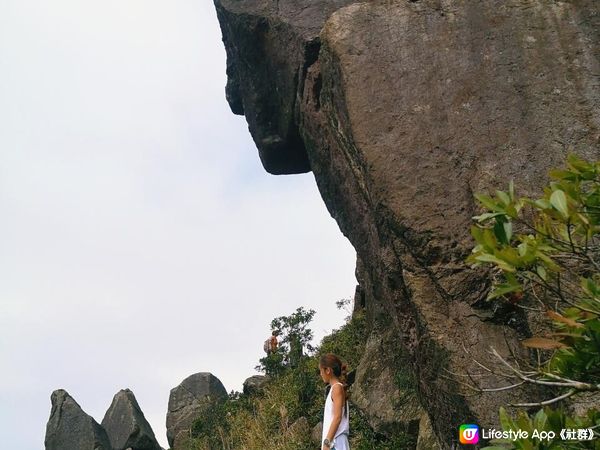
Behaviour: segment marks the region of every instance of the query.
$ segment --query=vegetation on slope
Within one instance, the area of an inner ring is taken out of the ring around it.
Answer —
[[[592,407],[577,415],[567,408],[571,401],[597,406],[600,398],[600,162],[592,163],[570,154],[566,168],[549,172],[552,179],[540,199],[531,199],[517,196],[512,181],[507,192],[497,190],[495,196],[483,195],[475,196],[486,211],[473,219],[477,221],[471,231],[477,244],[468,260],[476,265],[491,266],[497,278],[488,299],[500,299],[515,308],[519,308],[535,320],[548,322],[552,331],[523,340],[521,344],[530,349],[531,358],[527,361],[505,360],[492,348],[493,353],[504,369],[496,374],[505,379],[504,388],[543,386],[551,392],[549,396],[537,402],[510,406],[525,408],[514,419],[503,408],[499,413],[504,430],[530,430],[529,437],[515,441],[497,440],[488,450],[524,449],[531,450],[558,449],[599,449],[600,412]],[[587,429],[590,441],[562,440],[559,433],[563,429]],[[533,429],[555,433],[554,439],[540,440],[533,437]],[[479,389],[496,390],[502,387],[479,385]]]
[[[227,402],[213,406],[194,424],[189,450],[262,450],[266,449],[281,450],[306,450],[319,447],[311,438],[311,431],[322,419],[325,391],[325,386],[318,375],[318,355],[330,352],[340,355],[351,369],[356,367],[364,351],[367,328],[364,314],[359,312],[348,318],[344,325],[322,340],[318,348],[309,347],[312,334],[308,326],[315,312],[300,308],[290,316],[273,319],[272,329],[280,332],[282,344],[277,352],[261,359],[258,368],[269,376],[269,380],[259,392],[247,394],[232,392]],[[376,433],[357,409],[351,407],[351,446],[357,450],[389,450],[415,447],[416,436],[403,435],[390,438]],[[291,354],[294,340],[299,340],[306,353],[296,362]],[[340,308],[347,306],[349,301],[338,302]]]

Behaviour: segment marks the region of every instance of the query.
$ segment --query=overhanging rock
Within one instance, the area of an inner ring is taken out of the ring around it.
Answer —
[[[488,349],[492,345],[507,359],[513,353],[528,358],[518,341],[531,334],[531,319],[521,311],[498,315],[484,303],[491,282],[487,272],[471,270],[464,262],[473,244],[469,235],[470,218],[478,213],[472,194],[505,187],[512,178],[523,195],[535,195],[546,182],[548,169],[561,165],[569,149],[588,159],[600,158],[600,143],[600,3],[596,1],[560,2],[507,0],[407,1],[353,1],[263,0],[215,0],[229,62],[227,97],[235,113],[244,113],[266,169],[273,173],[293,173],[311,169],[328,209],[357,251],[361,292],[371,327],[378,334],[395,333],[415,372],[420,403],[429,416],[434,431],[444,448],[456,447],[458,425],[472,421],[483,426],[496,426],[498,406],[527,399],[528,393],[517,390],[471,396],[460,375],[472,374],[486,387],[498,387],[503,380],[481,375],[475,359],[491,364]]]

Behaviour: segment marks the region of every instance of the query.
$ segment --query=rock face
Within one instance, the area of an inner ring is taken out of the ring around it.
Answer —
[[[398,432],[413,432],[417,435],[423,411],[416,397],[415,381],[410,366],[407,360],[396,352],[391,352],[387,349],[398,347],[398,342],[392,329],[383,336],[372,332],[366,343],[364,353],[358,368],[355,382],[352,387],[351,397],[353,404],[361,410],[367,418],[372,428],[377,432],[391,437]]]
[[[215,402],[224,401],[227,397],[227,392],[220,380],[210,373],[198,373],[188,377],[178,386],[172,389],[170,393],[166,423],[169,446],[174,450],[180,450],[185,448],[185,444],[190,435],[191,428],[195,420],[199,419],[208,406]]]
[[[311,441],[317,446],[322,443],[323,422],[320,422],[312,428],[311,433]]]
[[[104,417],[102,424],[107,433],[113,449],[116,450],[162,450],[159,445],[151,428],[138,404],[133,392],[128,389],[120,391],[115,395],[111,404]]]
[[[258,147],[261,160],[266,170],[274,174],[309,172],[310,165],[304,144],[296,124],[296,101],[299,83],[309,63],[317,58],[319,47],[317,38],[323,22],[332,12],[350,2],[346,0],[331,0],[319,2],[303,1],[281,1],[275,2],[262,0],[246,2],[231,1],[225,2],[216,2],[217,12],[223,31],[223,37],[229,56],[227,66],[228,81],[226,95],[234,113],[246,115],[251,133]],[[272,91],[277,91],[277,95],[271,95]]]
[[[302,436],[309,435],[311,431],[307,417],[301,417],[290,425],[288,431],[293,435],[298,435]]]
[[[255,375],[246,379],[243,384],[243,393],[248,395],[257,393],[262,391],[269,380],[269,377],[262,375]]]
[[[436,450],[440,448],[440,445],[437,438],[433,432],[429,417],[425,412],[421,417],[419,424],[418,438],[415,450]]]
[[[517,390],[470,396],[457,374],[481,374],[475,360],[492,363],[487,353],[490,345],[510,359],[509,345],[525,358],[517,340],[530,334],[528,317],[522,313],[497,314],[484,303],[490,286],[488,273],[471,269],[463,263],[473,245],[468,232],[472,217],[478,213],[472,193],[502,188],[513,178],[521,194],[534,196],[545,183],[548,169],[562,164],[569,148],[587,158],[598,159],[600,135],[600,2],[589,0],[559,2],[508,0],[407,1],[263,0],[215,0],[228,58],[227,97],[234,113],[245,114],[265,169],[272,173],[294,173],[312,170],[327,207],[357,251],[360,294],[374,333],[394,332],[400,339],[399,352],[408,354],[417,379],[418,397],[443,448],[456,448],[458,424],[472,422],[485,426],[496,426],[498,406],[527,399],[525,393]],[[479,378],[486,387],[498,387],[502,381],[486,375]]]
[[[52,393],[51,398],[52,407],[49,421],[46,428],[45,447],[46,450],[113,450],[105,430],[90,416],[85,413],[71,396],[64,390],[57,390]]]

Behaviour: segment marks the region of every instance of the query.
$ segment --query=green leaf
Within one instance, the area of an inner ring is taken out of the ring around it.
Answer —
[[[558,271],[561,269],[560,268],[550,257],[543,253],[537,251],[536,255],[537,257],[546,263],[548,269],[552,270],[553,271]]]
[[[493,228],[494,234],[499,242],[503,244],[507,245],[509,242],[508,238],[506,234],[504,225],[503,221],[499,220],[497,220]]]
[[[562,190],[558,189],[552,193],[550,198],[550,202],[554,208],[562,214],[564,218],[568,218],[569,214],[568,210],[567,201],[565,194]]]
[[[533,202],[534,205],[541,209],[547,209],[551,208],[551,203],[544,199],[540,199]]]
[[[530,418],[527,414],[522,411],[518,411],[517,417],[515,421],[518,428],[519,429],[531,432],[533,431],[533,427],[532,422]]]
[[[503,270],[510,272],[514,272],[517,270],[505,261],[502,260],[493,255],[487,254],[483,254],[473,258],[480,262],[486,262],[495,264]]]
[[[499,212],[491,213],[487,212],[489,213],[484,213],[478,216],[476,216],[472,217],[473,220],[477,220],[479,222],[483,222],[497,216],[503,215],[503,213]]]
[[[517,285],[502,284],[498,286],[492,291],[491,291],[487,298],[489,300],[505,295],[505,294],[521,290],[521,286],[517,284]]]
[[[502,191],[497,190],[496,193],[497,196],[504,205],[508,205],[510,202],[510,198],[508,194]]]
[[[519,256],[524,257],[527,253],[529,249],[528,244],[527,242],[523,242],[517,246]]]
[[[539,431],[544,430],[546,429],[547,417],[547,416],[542,408],[535,415],[533,421],[533,428],[539,430]]]
[[[489,195],[481,194],[475,194],[475,198],[484,206],[490,210],[494,211],[498,211],[499,210],[498,205],[494,201]]]
[[[542,266],[537,266],[536,269],[537,274],[545,281],[547,280],[547,273],[544,267]]]
[[[474,238],[477,243],[481,243],[483,240],[483,231],[479,226],[473,225],[470,229],[472,237]]]
[[[488,250],[493,252],[498,246],[498,243],[496,238],[494,234],[491,229],[484,229],[483,232],[483,243],[487,248]]]
[[[512,222],[508,221],[503,224],[507,242],[507,244],[510,243],[512,236]]]
[[[577,156],[577,155],[573,153],[568,155],[567,159],[568,165],[578,172],[584,172],[588,171],[593,170],[592,165],[585,160]]]
[[[577,174],[567,170],[560,170],[554,169],[556,170],[550,170],[549,175],[554,178],[567,180],[571,181],[575,181],[577,178]]]
[[[583,278],[582,281],[582,287],[586,293],[590,294],[591,296],[596,297],[598,294],[598,288],[594,281],[590,278]]]
[[[513,431],[516,427],[511,417],[507,414],[506,410],[502,407],[500,407],[499,414],[500,422],[502,426],[503,430],[507,431],[513,429]]]
[[[522,261],[517,252],[513,247],[506,247],[501,250],[496,252],[495,251],[495,256],[513,266],[518,267],[522,265]]]

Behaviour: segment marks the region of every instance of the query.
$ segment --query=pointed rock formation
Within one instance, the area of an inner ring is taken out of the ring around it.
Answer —
[[[219,379],[210,373],[203,372],[192,375],[187,378],[177,387],[171,390],[169,400],[167,418],[166,422],[168,443],[172,450],[182,450],[191,432],[191,428],[194,422],[201,417],[204,411],[213,403],[223,401],[227,398],[227,392]]]
[[[132,391],[128,389],[120,391],[115,395],[111,404],[104,417],[102,424],[108,435],[111,445],[114,450],[162,450],[156,439],[153,431],[146,419]]]
[[[48,422],[46,430],[45,445],[45,450],[112,450],[111,445],[105,430],[90,416],[86,414],[72,397],[64,390],[57,390],[52,393],[51,398],[52,406],[50,418]]]

